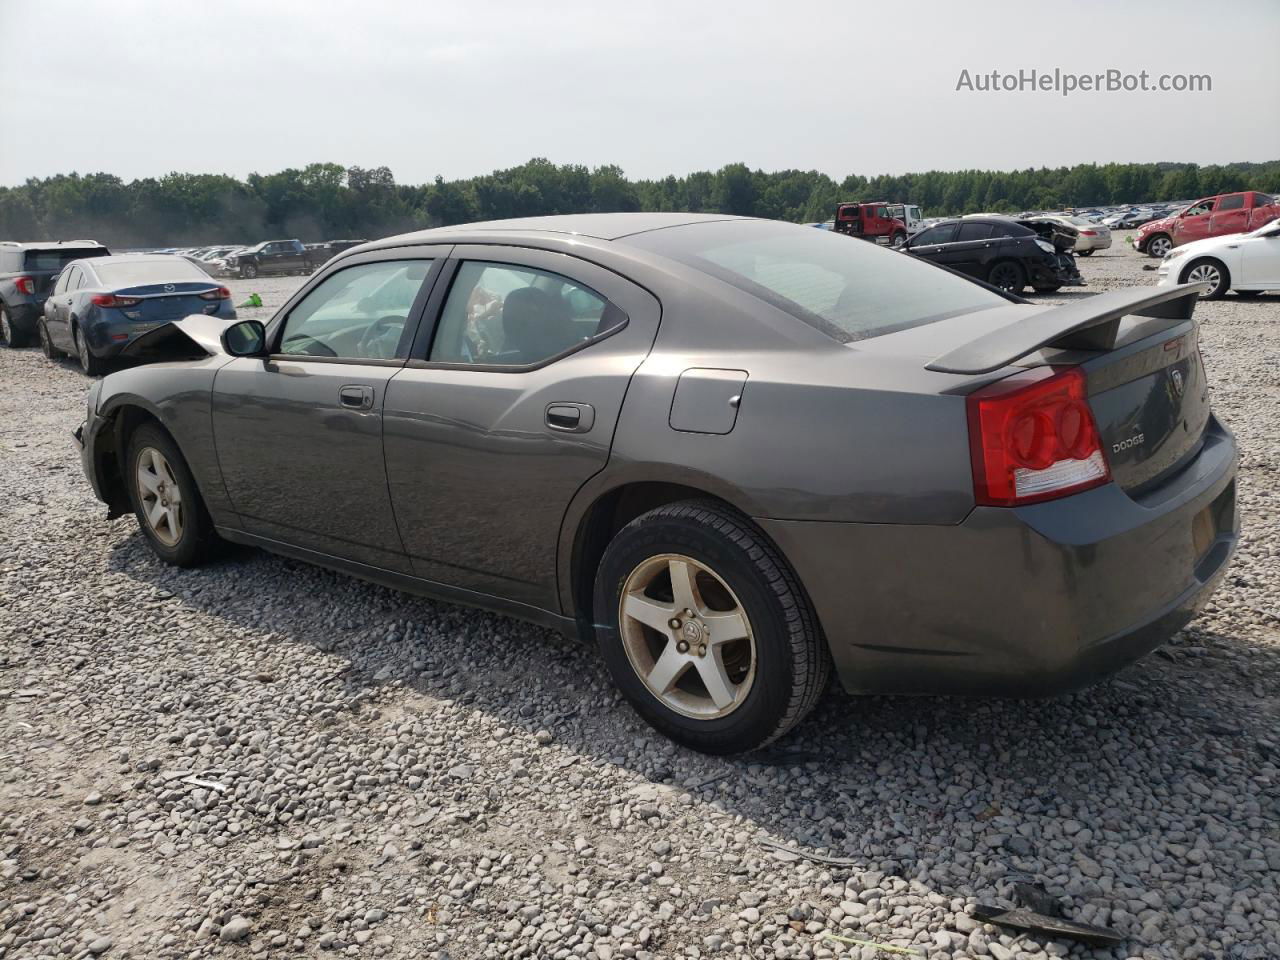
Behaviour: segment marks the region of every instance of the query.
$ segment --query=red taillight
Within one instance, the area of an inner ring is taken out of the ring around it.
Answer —
[[[94,305],[101,307],[128,307],[135,306],[141,302],[141,298],[126,297],[122,297],[112,294],[98,294],[91,297],[91,300]]]
[[[25,295],[34,295],[35,291],[35,286],[34,279],[26,276],[15,278],[14,283],[18,292]]]
[[[1097,232],[1092,230],[1083,230],[1080,235],[1092,237],[1093,236],[1097,236]]]
[[[1085,376],[1079,368],[1054,369],[1043,367],[1014,375],[976,391],[966,398],[975,498],[979,505],[1014,506],[1047,500],[1101,485],[1111,478],[1086,392]]]
[[[224,286],[220,286],[215,289],[203,292],[198,295],[203,299],[212,301],[229,299],[231,295],[230,289]]]

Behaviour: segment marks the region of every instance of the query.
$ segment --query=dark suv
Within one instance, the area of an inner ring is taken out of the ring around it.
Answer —
[[[1029,283],[1040,293],[1056,291],[1063,286],[1084,286],[1072,253],[1078,233],[1075,229],[1046,219],[1028,218],[1017,220],[1001,217],[967,217],[937,224],[913,236],[903,248],[911,254],[951,268],[1017,295]]]
[[[108,248],[90,240],[41,242],[0,242],[0,341],[11,347],[20,347],[34,342],[38,320],[43,314],[44,304],[56,278],[66,264],[74,260],[110,255]]]

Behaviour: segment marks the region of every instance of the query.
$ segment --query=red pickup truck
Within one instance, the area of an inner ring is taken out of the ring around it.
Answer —
[[[1135,241],[1138,250],[1161,259],[1174,247],[1202,239],[1252,231],[1280,217],[1280,205],[1275,197],[1255,192],[1240,192],[1209,197],[1197,201],[1175,215],[1146,223],[1139,229]]]

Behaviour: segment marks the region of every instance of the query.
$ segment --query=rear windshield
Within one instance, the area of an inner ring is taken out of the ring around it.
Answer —
[[[68,263],[74,260],[106,256],[109,250],[99,247],[87,248],[59,248],[47,250],[30,249],[25,252],[24,269],[32,271],[59,271]]]
[[[170,259],[109,262],[95,263],[94,270],[106,286],[118,287],[179,281],[186,282],[210,279],[208,275],[188,261],[179,256]]]
[[[1007,303],[1006,299],[967,280],[902,253],[895,252],[857,238],[770,221],[743,220],[693,224],[633,235],[622,241],[698,268],[815,326],[844,343],[864,339]]]

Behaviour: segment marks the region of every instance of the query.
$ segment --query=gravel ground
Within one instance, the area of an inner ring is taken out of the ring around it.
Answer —
[[[1280,295],[1202,305],[1203,341],[1218,413],[1235,429],[1243,450],[1239,492],[1245,527],[1241,549],[1218,599],[1168,647],[1086,693],[1045,702],[846,697],[833,690],[808,722],[770,753],[732,761],[692,755],[648,731],[616,697],[594,652],[516,621],[408,596],[247,549],[200,571],[171,570],[152,559],[131,517],[108,522],[84,480],[68,434],[81,421],[86,381],[71,363],[48,365],[35,349],[0,354],[0,957],[147,958],[264,955],[411,957],[889,957],[822,938],[826,931],[946,957],[1280,958],[1280,694],[1280,524],[1275,493],[1280,450]],[[1129,939],[1116,950],[1010,934],[972,919],[977,902],[1011,903],[1013,881],[1037,878],[1075,919],[1115,927]],[[1091,291],[1154,280],[1135,253],[1121,246],[1080,262]],[[231,281],[237,300],[260,291],[270,313],[301,280]],[[817,863],[769,844],[837,859]]]

